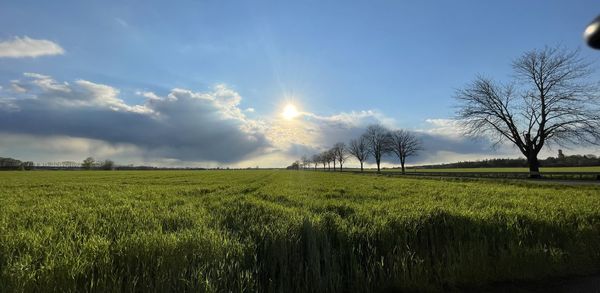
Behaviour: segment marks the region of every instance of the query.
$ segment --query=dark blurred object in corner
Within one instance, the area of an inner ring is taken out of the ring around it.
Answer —
[[[584,33],[584,37],[586,41],[589,46],[595,49],[600,49],[600,16],[598,16],[587,26]]]

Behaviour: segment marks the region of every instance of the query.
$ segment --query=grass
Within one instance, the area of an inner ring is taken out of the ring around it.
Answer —
[[[525,183],[464,182],[302,171],[76,171],[0,172],[0,291],[61,291],[153,291],[247,292],[370,291],[385,289],[440,291],[501,281],[590,273],[600,269],[600,188],[592,186],[529,185]]]
[[[448,169],[441,168],[431,169],[411,168],[407,168],[407,172],[491,172],[495,173],[510,172],[518,172],[529,173],[529,168],[507,167],[505,168],[446,168]],[[600,166],[593,166],[591,167],[541,167],[540,170],[541,173],[548,172],[600,172]],[[398,169],[386,169],[386,171],[392,170],[396,171]]]

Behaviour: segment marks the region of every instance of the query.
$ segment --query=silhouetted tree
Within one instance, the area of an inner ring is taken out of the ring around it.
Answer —
[[[341,142],[337,142],[333,147],[332,150],[334,158],[335,161],[336,159],[339,163],[341,173],[343,170],[343,164],[346,160],[348,158],[348,154],[345,143]]]
[[[334,172],[338,169],[336,167],[337,163],[335,151],[332,147],[328,152],[329,154],[329,158],[330,160],[333,164],[333,170]]]
[[[363,172],[363,165],[364,161],[368,159],[369,152],[369,148],[367,138],[363,135],[358,138],[354,139],[353,139],[349,142],[348,151],[348,153],[356,158],[360,163],[361,168],[361,172]]]
[[[406,130],[397,130],[390,133],[391,137],[391,147],[392,151],[397,155],[400,161],[401,165],[402,174],[406,173],[405,172],[405,166],[406,158],[410,156],[416,155],[419,150],[422,150],[422,144],[420,140],[413,134]]]
[[[375,159],[377,166],[377,172],[380,172],[380,165],[382,156],[391,151],[391,146],[390,148],[391,140],[390,135],[388,130],[384,127],[378,124],[374,124],[367,127],[366,131],[364,135],[368,143],[369,148],[369,152]]]
[[[26,162],[22,162],[21,166],[23,170],[33,170],[34,168],[34,163],[31,161],[24,161]]]
[[[92,157],[88,157],[83,161],[82,165],[81,165],[83,169],[88,170],[89,170],[93,167],[95,163],[95,159]]]
[[[540,177],[538,155],[547,143],[566,144],[598,144],[600,137],[600,111],[597,87],[587,81],[592,72],[591,66],[580,57],[578,51],[567,51],[557,48],[545,48],[541,50],[534,50],[527,52],[512,62],[516,83],[501,85],[485,77],[477,77],[474,82],[457,92],[456,98],[461,105],[457,116],[468,135],[488,135],[496,139],[496,144],[508,141],[514,144],[527,159],[531,177]]]
[[[101,168],[104,170],[114,170],[115,165],[113,161],[111,160],[106,160],[102,163]]]
[[[314,165],[314,169],[316,172],[319,163],[321,162],[321,159],[319,154],[314,154],[311,159],[311,160]]]
[[[301,158],[301,165],[304,170],[310,163],[310,161],[306,155],[303,155]]]
[[[4,158],[0,157],[0,169],[15,170],[19,169],[23,169],[22,166],[23,162],[22,161],[11,158]]]
[[[325,164],[327,164],[327,170],[330,171],[331,169],[331,155],[329,151],[328,150],[323,152],[322,152],[321,156],[324,163]]]

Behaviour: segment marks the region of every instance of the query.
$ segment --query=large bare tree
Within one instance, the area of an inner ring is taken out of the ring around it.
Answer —
[[[348,151],[348,153],[356,158],[360,163],[361,168],[361,172],[363,172],[363,163],[368,159],[369,153],[369,147],[367,139],[364,135],[363,135],[358,138],[354,139],[353,139],[349,142]]]
[[[333,146],[332,150],[334,158],[334,160],[337,160],[339,164],[341,173],[343,170],[343,164],[346,160],[348,158],[348,154],[346,145],[342,142],[338,142]]]
[[[374,124],[367,127],[366,131],[364,135],[367,140],[369,148],[369,152],[375,159],[377,167],[377,172],[380,172],[380,165],[382,156],[391,151],[390,146],[390,135],[388,130],[383,126],[378,124]]]
[[[515,81],[509,84],[499,84],[488,78],[479,76],[470,84],[457,92],[456,98],[459,103],[458,117],[467,134],[476,136],[485,135],[492,137],[496,144],[508,141],[515,145],[527,159],[531,177],[540,177],[538,155],[545,146],[554,143],[559,145],[598,144],[600,137],[600,111],[597,86],[589,81],[592,71],[590,64],[582,58],[577,50],[571,51],[560,48],[547,48],[529,51],[513,61],[512,65]]]
[[[402,174],[405,174],[405,166],[406,158],[412,156],[417,155],[418,151],[422,150],[422,144],[420,140],[412,133],[406,130],[401,129],[391,132],[391,147],[392,151],[397,155],[400,161],[401,165]]]

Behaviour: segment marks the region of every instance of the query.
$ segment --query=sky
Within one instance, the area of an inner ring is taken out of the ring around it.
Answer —
[[[556,45],[569,49],[579,49],[586,59],[597,64],[600,53],[586,47],[582,38],[583,29],[600,11],[595,1],[196,1],[7,1],[0,3],[0,156],[40,162],[55,161],[80,161],[89,155],[99,159],[111,159],[120,164],[150,164],[164,166],[247,167],[282,167],[303,155],[310,155],[359,135],[368,124],[379,123],[391,129],[409,129],[423,139],[425,151],[408,161],[411,165],[498,157],[518,157],[517,150],[507,145],[492,149],[485,139],[475,140],[462,136],[453,118],[456,110],[455,91],[481,74],[503,81],[511,77],[510,61],[526,51]],[[597,152],[597,148],[575,148],[566,153]],[[294,117],[281,115],[289,104],[295,107]],[[385,164],[399,164],[391,156]],[[546,154],[554,154],[557,149],[548,149]],[[592,76],[600,81],[600,72]]]

